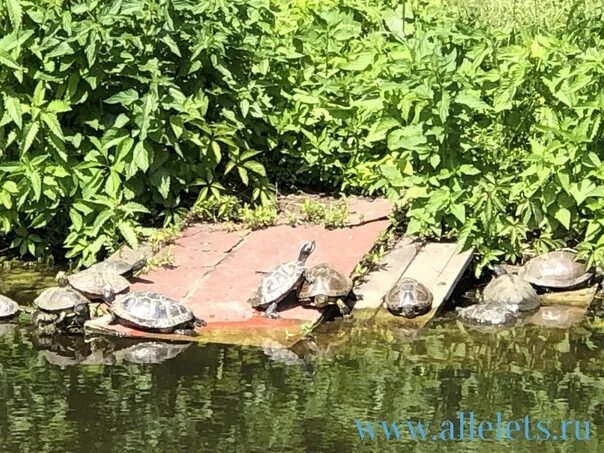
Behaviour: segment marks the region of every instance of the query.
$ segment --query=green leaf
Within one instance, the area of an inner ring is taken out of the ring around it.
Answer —
[[[181,57],[181,53],[179,48],[175,41],[168,35],[165,35],[165,36],[161,38],[161,41],[165,43],[170,49],[173,53],[179,57]]]
[[[136,90],[131,88],[123,91],[112,96],[105,100],[104,99],[104,103],[109,104],[119,104],[123,105],[128,106],[140,98]]]
[[[556,220],[558,220],[567,230],[570,229],[571,216],[571,212],[568,209],[561,207],[556,211],[555,216]]]
[[[0,52],[0,64],[1,64],[15,70],[20,70],[22,69],[20,65],[5,52],[1,51]]]
[[[117,198],[118,192],[120,188],[121,181],[118,173],[114,171],[111,171],[106,181],[105,186],[105,190],[107,194],[112,198]]]
[[[11,209],[12,207],[12,199],[11,195],[5,190],[4,189],[0,190],[0,203],[2,203],[6,209]]]
[[[18,30],[21,28],[22,22],[22,16],[23,12],[21,7],[20,0],[4,0],[7,12],[13,29]]]
[[[243,164],[245,168],[246,168],[254,173],[255,173],[262,176],[266,176],[266,172],[264,166],[260,163],[256,161],[247,161]]]
[[[34,123],[30,123],[23,145],[22,152],[24,155],[29,150],[39,131],[39,123],[37,122],[32,122]]]
[[[42,183],[40,175],[38,171],[36,170],[32,170],[32,171],[28,173],[29,179],[32,185],[32,186],[34,193],[34,197],[37,202],[40,199],[42,191]]]
[[[41,115],[42,120],[52,132],[54,134],[59,138],[64,139],[62,130],[59,122],[55,114],[48,113],[44,111]]]
[[[118,223],[118,228],[120,232],[130,247],[134,249],[138,248],[138,240],[137,235],[135,231],[129,223],[125,222]]]
[[[5,100],[5,107],[8,113],[12,120],[17,126],[20,130],[22,127],[22,113],[20,101],[16,98],[11,97],[6,95]]]
[[[491,107],[480,99],[480,92],[476,90],[464,90],[455,97],[456,103],[465,105],[475,110],[482,111],[491,109]]]
[[[50,102],[46,108],[46,111],[53,114],[62,113],[71,111],[71,108],[69,104],[63,101],[59,100],[54,100]]]
[[[237,167],[238,172],[243,184],[247,186],[249,183],[249,179],[248,174],[246,169],[242,167]]]
[[[369,65],[373,63],[374,59],[374,54],[370,52],[366,52],[356,56],[348,63],[341,66],[341,69],[349,71],[362,71],[366,69]]]
[[[143,142],[138,141],[134,148],[133,157],[133,161],[137,168],[138,168],[144,172],[148,171],[149,165],[149,157],[148,152],[145,148]]]

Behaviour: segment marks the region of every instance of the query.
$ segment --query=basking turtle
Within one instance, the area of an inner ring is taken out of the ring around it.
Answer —
[[[34,305],[37,309],[33,316],[33,322],[39,329],[43,333],[51,335],[57,332],[57,330],[65,330],[70,333],[79,333],[85,321],[89,319],[89,300],[73,289],[65,287],[55,287],[44,290],[34,301]]]
[[[19,315],[22,310],[18,303],[7,297],[0,294],[0,321],[9,320]]]
[[[104,299],[109,305],[112,318],[111,323],[118,323],[141,330],[163,333],[172,333],[191,336],[197,336],[196,328],[207,326],[206,322],[196,317],[189,308],[161,294],[149,291],[133,291],[115,301],[115,294],[111,285],[106,285],[104,289]]]
[[[281,264],[264,275],[254,294],[248,301],[253,307],[259,310],[265,310],[265,316],[274,319],[280,318],[276,310],[278,303],[285,299],[290,292],[298,287],[303,281],[305,270],[304,266],[308,257],[313,251],[315,247],[315,241],[311,241],[305,243],[302,247],[296,260]]]
[[[563,249],[565,250],[554,251],[534,257],[525,263],[518,271],[518,275],[530,283],[538,287],[559,289],[576,287],[588,281],[594,275],[588,271],[586,265],[576,260],[576,254],[573,250]]]
[[[123,293],[129,291],[130,283],[126,278],[115,272],[104,272],[101,270],[95,270],[91,268],[68,276],[62,271],[58,273],[56,278],[60,287],[70,287],[79,292],[91,300],[99,300],[103,299],[103,290],[106,284],[111,285],[115,294]]]
[[[531,284],[518,275],[510,274],[501,266],[495,266],[494,271],[495,277],[484,289],[482,296],[484,304],[500,304],[506,306],[508,310],[514,313],[536,310],[540,305],[537,293]]]
[[[456,311],[459,317],[464,321],[473,324],[499,326],[511,324],[516,320],[516,316],[509,310],[507,305],[496,303],[491,303],[489,304],[477,304],[465,307],[457,307]]]
[[[108,259],[93,265],[86,269],[87,272],[106,273],[112,273],[120,275],[126,278],[131,278],[135,272],[143,268],[147,261],[143,258],[131,263],[117,259]]]
[[[420,316],[429,312],[432,306],[433,296],[429,289],[417,280],[407,277],[402,277],[386,294],[383,299],[386,303],[386,307],[394,316],[402,316],[408,318],[413,318]]]
[[[343,299],[351,292],[353,284],[351,279],[337,271],[335,268],[328,264],[322,263],[307,270],[304,275],[304,281],[298,293],[298,299],[302,304],[317,307],[324,307],[331,304],[337,304],[343,317],[349,316],[351,309],[344,303]]]

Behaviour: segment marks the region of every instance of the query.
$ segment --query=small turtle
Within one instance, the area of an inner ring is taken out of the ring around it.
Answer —
[[[104,299],[109,305],[109,310],[112,318],[111,323],[118,323],[141,330],[163,333],[172,333],[191,336],[198,336],[195,327],[206,327],[206,322],[196,317],[189,308],[161,294],[149,291],[134,291],[116,300],[114,290],[108,283],[104,289]]]
[[[7,297],[0,294],[0,321],[10,320],[10,319],[14,318],[19,315],[22,310],[18,303]]]
[[[34,305],[37,309],[33,316],[33,322],[42,332],[50,335],[56,333],[57,330],[65,330],[70,333],[79,333],[85,321],[89,319],[89,300],[85,298],[82,294],[70,288],[64,287],[55,287],[44,290],[34,301]]]
[[[346,317],[349,316],[351,310],[343,301],[351,292],[353,284],[352,280],[339,272],[329,264],[322,263],[307,270],[304,275],[304,281],[298,293],[298,299],[303,305],[307,305],[315,307],[324,307],[331,304],[337,304],[342,315]]]
[[[456,311],[461,320],[473,324],[486,325],[501,326],[511,324],[516,320],[516,316],[510,311],[506,305],[497,303],[492,303],[490,304],[477,304],[466,307],[457,307]]]
[[[146,259],[142,258],[132,263],[117,259],[108,259],[93,265],[86,269],[87,272],[106,273],[112,273],[120,275],[126,278],[131,278],[133,274],[144,267],[146,263]]]
[[[429,289],[417,280],[407,277],[402,277],[386,294],[383,299],[386,303],[386,307],[394,316],[402,316],[408,318],[413,318],[420,316],[429,312],[432,306],[433,296]]]
[[[117,273],[109,271],[109,272],[98,271],[93,269],[88,269],[83,271],[67,276],[65,272],[61,271],[57,274],[56,279],[60,287],[70,287],[79,292],[91,300],[101,300],[103,297],[103,290],[106,284],[111,285],[115,294],[123,293],[128,291],[131,283],[124,277]]]
[[[304,266],[308,257],[313,251],[315,247],[315,241],[310,241],[305,243],[302,247],[296,260],[281,264],[264,275],[254,294],[248,301],[253,307],[259,310],[265,310],[265,316],[274,319],[280,318],[276,310],[278,303],[285,299],[291,291],[298,288],[303,281],[305,270]]]
[[[576,287],[588,281],[594,275],[588,271],[586,265],[576,260],[576,253],[568,249],[564,249],[543,254],[533,258],[526,262],[518,271],[518,275],[533,285],[544,288],[563,289]]]
[[[513,313],[536,310],[540,305],[539,299],[535,290],[528,281],[517,275],[507,273],[506,269],[501,266],[495,266],[494,271],[495,277],[484,289],[482,296],[484,304],[501,304],[505,306]]]

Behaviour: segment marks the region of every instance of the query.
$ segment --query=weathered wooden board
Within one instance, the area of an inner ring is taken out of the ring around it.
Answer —
[[[366,279],[355,287],[354,292],[359,299],[355,305],[354,309],[356,317],[371,316],[381,304],[381,299],[387,290],[392,287],[407,269],[416,256],[419,250],[419,245],[410,238],[402,238],[394,247],[394,248],[383,257],[378,264],[377,269],[369,274]]]
[[[599,285],[593,285],[595,286],[572,291],[560,291],[541,294],[540,297],[541,304],[546,306],[553,305],[561,305],[579,307],[587,309],[590,305],[596,294]]]
[[[472,251],[456,253],[456,244],[444,243],[428,243],[422,247],[403,273],[402,276],[414,278],[425,285],[431,291],[434,298],[431,310],[424,315],[411,319],[391,315],[381,304],[375,304],[372,318],[378,321],[410,329],[419,329],[426,325],[436,314],[442,306],[443,302],[449,298],[459,280],[466,270],[472,258]],[[382,294],[386,293],[391,287],[382,287]],[[360,317],[361,319],[369,317],[365,315]]]

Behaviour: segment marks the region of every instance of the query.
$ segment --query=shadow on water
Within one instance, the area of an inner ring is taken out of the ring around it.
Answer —
[[[491,333],[472,330],[445,316],[417,335],[373,326],[354,327],[352,321],[339,319],[322,327],[308,340],[285,352],[270,344],[262,349],[222,345],[164,345],[96,338],[62,337],[51,340],[37,338],[29,328],[27,315],[14,324],[0,327],[0,451],[80,452],[84,451],[291,452],[370,451],[504,451],[525,452],[534,451],[602,452],[604,375],[603,332],[584,323],[569,329],[548,329],[536,326],[527,326]],[[428,420],[435,424],[455,417],[459,410],[475,413],[477,418],[494,419],[498,410],[508,419],[521,419],[526,416],[554,421],[571,418],[591,421],[591,441],[557,442],[416,442],[404,430],[399,441],[385,439],[383,432],[378,432],[374,441],[360,439],[354,420],[373,421]],[[7,293],[23,295],[21,302],[33,297],[42,280],[31,278],[32,285]],[[303,364],[310,364],[311,374]]]

